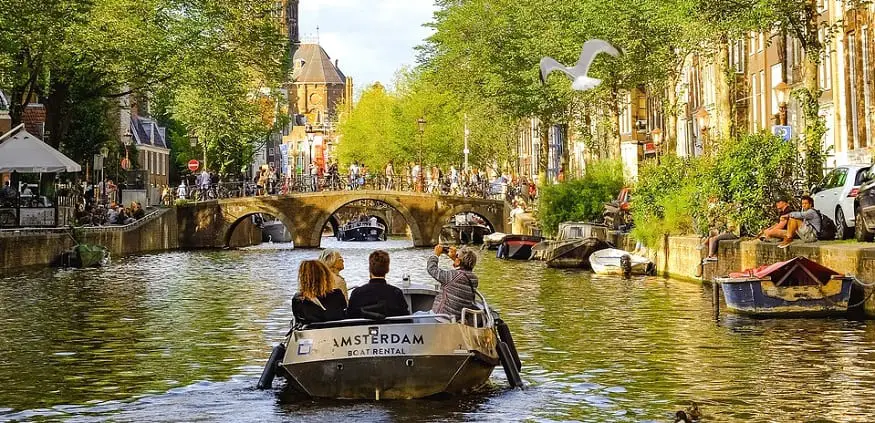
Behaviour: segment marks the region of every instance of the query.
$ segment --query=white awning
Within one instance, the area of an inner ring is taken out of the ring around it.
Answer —
[[[81,171],[81,166],[77,163],[23,129],[24,125],[20,125],[0,138],[0,173],[18,172],[23,173],[43,173],[76,172]]]

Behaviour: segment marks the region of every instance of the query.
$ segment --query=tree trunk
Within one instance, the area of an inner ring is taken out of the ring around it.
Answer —
[[[560,168],[563,170],[565,178],[567,179],[569,174],[569,165],[570,151],[571,143],[569,137],[569,128],[568,124],[561,125],[562,137],[562,153],[560,159]]]
[[[49,134],[49,138],[44,140],[46,143],[57,149],[59,147],[69,125],[65,120],[69,120],[70,116],[69,104],[70,90],[70,84],[57,78],[51,82],[48,96],[46,100],[45,108],[46,112],[46,121],[45,126]],[[104,140],[95,140],[95,142],[100,142]]]
[[[622,157],[622,153],[620,127],[620,98],[619,89],[613,88],[611,95],[611,104],[609,108],[611,115],[611,136],[610,157],[619,161]]]
[[[549,163],[549,126],[545,120],[540,120],[539,123],[540,147],[538,166],[538,175],[539,185],[543,186],[548,182],[547,177],[547,171]]]
[[[678,95],[676,92],[676,84],[669,88],[668,97],[669,109],[665,111],[666,121],[666,125],[663,136],[664,144],[662,154],[677,155],[678,135]]]
[[[733,131],[732,102],[730,84],[730,78],[734,76],[734,72],[730,69],[728,37],[725,33],[720,35],[715,60],[715,103],[718,133],[716,135],[718,141],[726,139],[732,136]]]

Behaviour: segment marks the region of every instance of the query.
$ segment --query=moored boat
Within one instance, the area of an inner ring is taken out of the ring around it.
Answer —
[[[594,273],[605,275],[623,275],[627,270],[629,274],[646,275],[652,274],[655,270],[653,264],[648,258],[641,256],[629,253],[623,250],[609,248],[593,252],[589,258],[590,265]]]
[[[463,224],[448,224],[443,226],[441,231],[440,238],[441,243],[452,244],[458,244],[462,245],[473,244],[479,245],[484,243],[485,236],[492,232],[488,226],[472,222]]]
[[[497,258],[520,260],[529,260],[532,255],[532,248],[537,244],[543,241],[544,237],[527,235],[509,234],[504,237],[498,249]]]
[[[288,230],[282,222],[277,220],[272,220],[268,221],[264,221],[261,228],[262,232],[262,242],[281,242],[283,243],[292,241],[291,235]]]
[[[260,388],[271,387],[274,375],[286,378],[288,388],[311,397],[345,399],[406,399],[421,398],[443,393],[460,394],[474,391],[483,386],[497,365],[502,364],[512,386],[522,386],[519,376],[520,364],[509,330],[478,291],[477,309],[465,309],[460,322],[449,316],[442,316],[447,322],[414,323],[419,316],[412,315],[379,319],[351,319],[294,326],[284,343],[275,347],[259,383]],[[437,292],[432,285],[402,287],[412,312],[430,310]]]
[[[359,242],[372,241],[386,241],[386,227],[378,222],[372,221],[357,221],[348,223],[338,228],[337,239],[341,241],[355,241]]]
[[[558,241],[549,246],[542,255],[542,259],[546,261],[547,266],[553,268],[591,268],[589,258],[593,253],[601,250],[608,249],[612,247],[609,243],[594,237],[589,238],[567,239],[563,241]]]
[[[501,232],[495,232],[484,236],[483,241],[483,248],[492,250],[496,250],[503,241],[506,234]]]
[[[837,272],[803,257],[797,257],[790,260],[742,272],[734,273],[714,279],[720,285],[728,309],[741,314],[763,317],[820,317],[847,314],[854,278],[842,276]]]

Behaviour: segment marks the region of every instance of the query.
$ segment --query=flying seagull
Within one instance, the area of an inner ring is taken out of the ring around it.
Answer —
[[[615,48],[605,41],[593,39],[588,41],[584,44],[578,62],[572,67],[566,67],[554,59],[549,57],[542,58],[540,65],[540,79],[543,84],[550,73],[557,70],[566,74],[569,78],[573,80],[572,86],[573,90],[584,91],[597,87],[602,81],[598,79],[592,78],[587,75],[590,67],[596,56],[600,53],[606,53],[616,57],[620,54]]]

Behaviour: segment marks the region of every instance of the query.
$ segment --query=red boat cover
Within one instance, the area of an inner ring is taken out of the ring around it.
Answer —
[[[730,278],[740,278],[751,277],[759,279],[764,279],[769,277],[773,280],[782,280],[787,273],[797,271],[807,276],[809,273],[822,283],[829,281],[833,275],[840,275],[840,273],[819,264],[804,257],[796,257],[790,260],[762,266],[757,268],[728,274]]]

